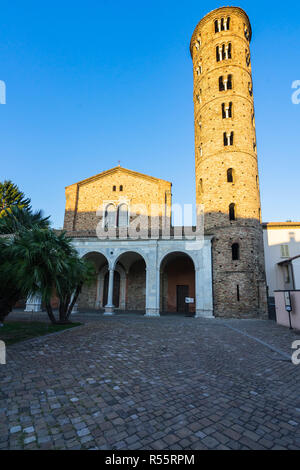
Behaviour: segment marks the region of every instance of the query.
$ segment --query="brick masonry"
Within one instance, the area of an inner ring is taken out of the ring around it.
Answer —
[[[216,316],[243,316],[264,315],[266,311],[266,292],[261,214],[256,144],[253,92],[249,92],[252,88],[251,60],[247,66],[246,57],[250,52],[251,26],[247,15],[242,9],[234,7],[224,7],[213,11],[204,17],[197,26],[191,39],[191,52],[194,69],[195,158],[196,182],[196,204],[203,204],[205,215],[205,232],[215,235],[213,242],[213,268],[214,312]],[[218,62],[216,58],[216,47],[230,43],[232,48],[232,58]],[[219,91],[219,77],[226,77],[232,75],[232,90]],[[230,18],[230,25],[227,31],[215,32],[215,21]],[[233,243],[240,243],[240,260],[232,262],[232,252],[231,248]],[[227,119],[222,118],[222,102],[227,106],[232,102],[232,117]],[[223,133],[234,132],[233,146],[224,146]],[[229,206],[235,204],[236,220],[229,221]],[[233,182],[227,182],[227,171],[233,168]],[[249,35],[247,40],[245,33],[245,27]]]
[[[141,214],[147,215],[151,213],[151,204],[160,206],[158,212],[152,215],[160,217],[165,215],[170,210],[171,204],[171,183],[163,180],[119,167],[109,170],[82,181],[66,187],[66,207],[64,225],[64,229],[69,232],[76,231],[90,231],[94,233],[98,224],[102,222],[103,216],[103,208],[110,203],[114,204],[116,208],[122,203],[126,203],[130,207],[141,205],[145,206],[145,210],[137,208],[137,212]],[[122,185],[123,191],[119,190]],[[114,185],[116,188],[115,192],[113,189]]]

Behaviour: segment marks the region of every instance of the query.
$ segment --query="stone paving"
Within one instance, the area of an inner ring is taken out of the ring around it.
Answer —
[[[253,320],[208,320],[171,316],[151,319],[129,314],[109,318],[98,315],[76,315],[77,320],[86,320],[85,325],[56,334],[27,341],[8,347],[7,365],[0,367],[0,449],[148,449],[152,450],[251,449],[300,449],[300,366],[293,365],[287,355],[291,356],[291,343],[300,338],[296,333],[269,321]],[[240,332],[254,336],[276,348],[278,353]]]

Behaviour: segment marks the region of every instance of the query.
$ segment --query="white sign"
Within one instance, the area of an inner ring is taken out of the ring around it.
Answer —
[[[291,300],[290,293],[289,291],[285,291],[284,293],[285,303],[285,307],[287,311],[292,311]]]
[[[186,297],[185,299],[185,303],[189,304],[193,304],[194,302],[194,298],[190,298]]]
[[[6,347],[4,341],[0,341],[0,365],[5,365],[6,363]]]

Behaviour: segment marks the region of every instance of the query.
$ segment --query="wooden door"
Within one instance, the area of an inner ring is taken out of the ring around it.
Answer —
[[[177,312],[184,313],[188,313],[189,311],[189,304],[186,303],[185,300],[186,297],[189,297],[189,286],[187,285],[178,285],[176,286],[177,292]]]

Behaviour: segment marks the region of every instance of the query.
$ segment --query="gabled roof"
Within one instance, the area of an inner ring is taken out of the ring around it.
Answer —
[[[118,172],[122,172],[133,176],[136,176],[153,181],[161,181],[169,184],[172,185],[172,183],[168,181],[158,178],[153,177],[142,173],[127,169],[120,166],[115,167],[88,178],[72,184],[67,186],[67,187],[72,186],[74,184],[83,185],[87,184],[93,181],[113,174]]]

